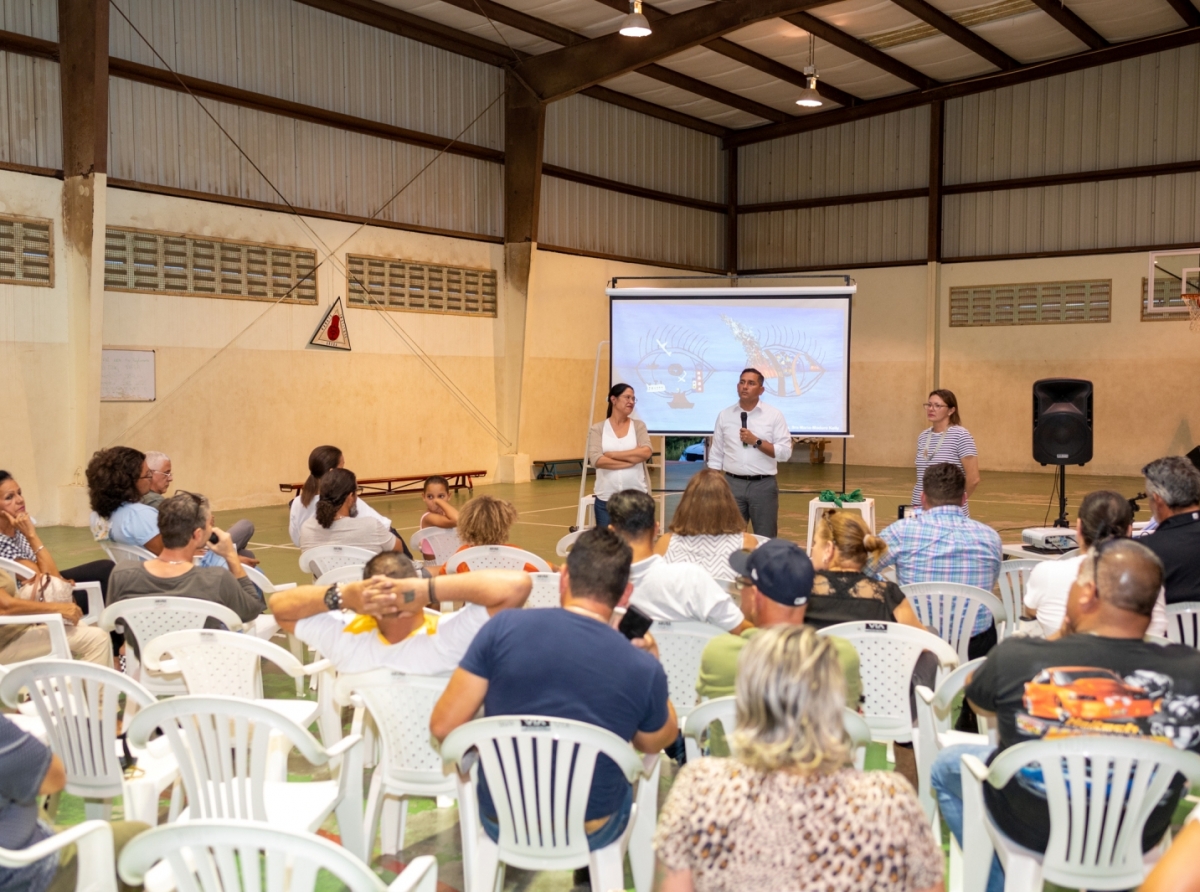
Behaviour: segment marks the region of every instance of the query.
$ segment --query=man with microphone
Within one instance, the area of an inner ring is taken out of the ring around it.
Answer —
[[[751,522],[754,534],[773,538],[777,536],[778,506],[777,463],[787,461],[792,453],[792,442],[787,423],[781,411],[759,400],[764,391],[764,376],[756,369],[749,368],[742,371],[737,385],[739,402],[719,412],[709,453],[708,467],[724,472],[743,518]]]

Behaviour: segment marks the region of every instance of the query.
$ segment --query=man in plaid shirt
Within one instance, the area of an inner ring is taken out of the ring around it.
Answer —
[[[965,492],[965,477],[962,469],[954,463],[940,463],[928,466],[923,477],[922,511],[920,515],[891,524],[879,534],[889,547],[887,553],[873,568],[877,573],[888,566],[895,565],[900,585],[927,582],[951,582],[971,585],[992,592],[997,581],[1003,557],[1001,539],[995,529],[962,515],[961,509]],[[982,608],[977,615],[969,646],[969,658],[984,657],[998,641],[994,621],[990,611]]]

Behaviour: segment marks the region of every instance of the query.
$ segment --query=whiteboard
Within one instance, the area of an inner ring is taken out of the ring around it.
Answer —
[[[101,368],[101,401],[152,401],[156,400],[155,377],[155,350],[133,350],[103,349]]]

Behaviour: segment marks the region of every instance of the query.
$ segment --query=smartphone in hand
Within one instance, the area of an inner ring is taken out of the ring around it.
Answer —
[[[618,626],[618,630],[629,640],[644,638],[654,622],[647,614],[634,605],[629,604]]]

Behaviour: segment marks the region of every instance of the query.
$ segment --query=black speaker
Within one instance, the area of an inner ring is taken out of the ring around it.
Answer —
[[[1043,465],[1082,465],[1091,460],[1093,455],[1092,414],[1093,410],[1093,382],[1077,379],[1054,378],[1036,381],[1033,385],[1033,458]]]

